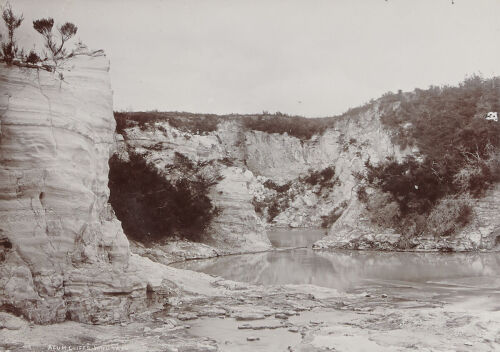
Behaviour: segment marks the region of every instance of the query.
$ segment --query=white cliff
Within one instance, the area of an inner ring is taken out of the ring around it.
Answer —
[[[259,131],[249,131],[245,133],[245,155],[248,167],[257,174],[266,176],[273,179],[287,181],[292,180],[312,169],[319,170],[331,165],[335,165],[337,175],[342,179],[351,178],[351,171],[362,166],[367,157],[371,155],[371,160],[376,162],[392,155],[398,157],[402,154],[399,148],[392,143],[389,135],[380,122],[380,113],[376,104],[369,109],[353,116],[349,115],[339,117],[323,134],[314,136],[309,140],[302,140],[287,134],[270,134]]]
[[[315,227],[324,226],[330,228],[328,237],[317,243],[316,247],[366,248],[389,249],[413,248],[417,250],[463,250],[490,249],[496,246],[498,228],[491,213],[497,208],[494,194],[477,201],[474,214],[475,222],[466,228],[457,237],[436,239],[428,236],[422,236],[413,243],[403,243],[408,238],[389,229],[378,228],[371,223],[362,203],[357,200],[355,173],[363,173],[368,160],[375,165],[390,157],[400,161],[409,154],[418,154],[416,147],[403,149],[391,140],[391,130],[380,121],[385,109],[396,109],[398,104],[385,104],[381,101],[377,101],[362,109],[330,120],[329,128],[309,139],[300,139],[288,134],[270,133],[249,129],[242,120],[247,117],[238,115],[219,117],[217,129],[210,131],[190,131],[186,129],[172,127],[166,119],[159,118],[141,125],[133,121],[124,129],[120,138],[120,154],[131,150],[145,156],[148,161],[161,169],[172,163],[177,151],[194,161],[215,162],[224,180],[212,189],[210,197],[223,211],[214,221],[210,232],[211,240],[204,241],[213,248],[200,248],[200,256],[207,257],[210,253],[249,252],[269,248],[263,224],[267,227]],[[320,172],[330,167],[336,172],[333,180],[325,187],[320,184],[311,184],[306,181],[311,172]],[[197,257],[195,248],[189,246],[182,257]],[[179,112],[178,117],[181,121],[186,116]],[[280,192],[275,188],[285,186]],[[173,261],[164,258],[163,262]],[[177,113],[168,113],[171,117]]]
[[[159,170],[163,170],[169,165],[175,165],[176,153],[183,155],[193,162],[213,161],[215,165],[206,167],[205,173],[220,175],[220,181],[212,187],[209,196],[213,203],[219,210],[219,214],[211,223],[204,242],[213,246],[213,253],[221,254],[230,253],[251,252],[270,249],[271,245],[267,237],[264,224],[255,212],[252,202],[253,197],[249,188],[255,177],[252,172],[232,156],[235,136],[231,134],[234,129],[225,129],[206,135],[192,134],[180,131],[172,127],[167,123],[157,122],[154,127],[142,130],[136,126],[126,130],[119,138],[117,153],[123,158],[131,151],[140,154],[150,163],[155,165]],[[234,166],[218,163],[224,158],[231,158]],[[139,253],[151,255],[151,252],[134,246],[133,250]],[[174,169],[172,173],[165,173],[166,178],[176,178]],[[205,246],[199,246],[200,254],[206,251]],[[163,250],[167,251],[172,244],[167,244]],[[172,259],[164,259],[160,262],[168,262]],[[189,256],[198,257],[196,252]],[[152,257],[158,258],[158,254]]]
[[[246,129],[239,117],[220,120],[217,130],[201,134],[182,131],[161,120],[140,126],[128,126],[120,136],[118,154],[123,155],[131,150],[142,155],[161,170],[173,162],[176,153],[180,153],[195,161],[213,161],[230,160],[230,165],[219,164],[224,180],[211,193],[211,199],[223,209],[222,215],[214,221],[211,234],[216,247],[234,252],[260,250],[269,245],[265,238],[262,222],[266,222],[266,217],[257,218],[252,204],[272,195],[271,191],[262,185],[267,179],[279,183],[291,182],[292,188],[286,196],[291,199],[272,222],[272,226],[317,227],[334,212],[341,212],[351,197],[355,182],[353,172],[362,170],[367,159],[376,162],[391,156],[400,159],[409,152],[403,151],[391,142],[389,134],[381,125],[379,107],[375,105],[365,111],[353,116],[348,115],[341,117],[321,135],[315,135],[309,140],[303,140],[287,134],[274,134]],[[298,179],[313,170],[321,170],[327,167],[334,167],[339,182],[333,187],[319,190]],[[237,241],[228,239],[240,232],[241,238]],[[223,245],[231,242],[231,246]]]
[[[112,94],[109,79],[109,62],[101,51],[86,55],[79,55],[70,59],[55,73],[34,69],[0,66],[0,303],[3,310],[14,312],[38,323],[50,323],[68,319],[94,323],[123,321],[151,305],[165,303],[173,285],[168,280],[180,277],[177,272],[130,253],[129,243],[108,202],[108,160],[114,145],[115,122],[113,117]],[[184,278],[175,284],[189,290],[189,281]]]

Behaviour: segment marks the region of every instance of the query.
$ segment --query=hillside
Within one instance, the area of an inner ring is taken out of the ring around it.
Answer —
[[[184,182],[193,185],[201,179],[211,180],[203,192],[211,201],[207,208],[216,208],[217,212],[204,229],[204,234],[197,240],[215,247],[219,253],[254,251],[269,247],[266,236],[266,227],[275,226],[314,227],[328,227],[347,205],[355,182],[352,172],[364,170],[364,161],[369,159],[381,161],[390,156],[399,160],[410,151],[393,145],[389,135],[380,122],[379,103],[374,104],[336,118],[313,120],[312,130],[316,130],[318,124],[326,126],[322,132],[302,139],[290,134],[308,134],[300,120],[305,118],[281,116],[201,116],[179,113],[114,113],[120,134],[116,156],[111,164],[111,175],[124,169],[122,165],[137,157],[142,158],[152,173],[160,174],[172,185]],[[129,186],[121,187],[110,182],[111,201],[127,233],[127,223],[138,223],[134,216],[120,218],[120,204],[136,204],[137,197],[130,192],[133,201],[127,199]],[[168,233],[158,227],[157,235],[141,234],[137,231],[128,233],[129,237],[147,244],[153,236],[158,241],[190,237],[181,229]],[[274,128],[272,133],[262,131],[268,122],[256,126],[255,121],[274,121],[273,125],[288,126],[288,133]],[[139,213],[151,215],[150,204],[145,200]],[[113,203],[114,185],[122,198]],[[165,201],[172,206],[177,200],[169,198]],[[164,220],[168,215],[157,216]]]
[[[500,179],[500,123],[487,115],[496,116],[500,107],[500,78],[486,79],[475,76],[467,79],[457,87],[434,87],[399,95],[396,100],[397,108],[386,112],[381,118],[383,126],[391,132],[392,141],[401,147],[412,146],[419,151],[401,161],[388,159],[381,163],[367,162],[365,172],[358,175],[357,199],[353,200],[352,213],[340,219],[330,230],[329,237],[317,246],[330,246],[353,247],[360,246],[359,241],[364,242],[361,247],[380,247],[379,241],[372,238],[375,233],[393,233],[392,244],[384,244],[384,248],[457,250],[491,249],[498,243],[500,222],[493,212],[484,213],[484,199],[494,199]],[[367,220],[355,224],[354,218]],[[491,209],[496,209],[496,205],[490,203]]]
[[[313,119],[281,114],[239,115],[208,115],[171,112],[116,112],[117,130],[120,135],[119,154],[124,161],[131,154],[138,155],[154,170],[173,182],[184,179],[180,159],[199,165],[192,174],[210,178],[214,182],[204,191],[218,212],[206,225],[201,241],[231,252],[249,250],[252,245],[231,236],[236,232],[251,234],[249,238],[262,237],[266,226],[331,227],[329,238],[321,246],[336,246],[335,236],[342,221],[334,223],[351,206],[368,213],[369,232],[405,233],[392,248],[417,248],[408,239],[430,236],[452,236],[475,220],[474,201],[489,194],[498,180],[499,122],[485,119],[487,113],[499,109],[499,78],[485,79],[473,76],[457,87],[432,87],[427,90],[418,89],[408,93],[388,94],[361,107],[350,110],[341,116]],[[162,233],[163,237],[183,238],[182,231],[170,235]],[[425,223],[440,224],[431,230],[421,227]],[[237,184],[238,193],[223,191]],[[244,175],[243,179],[236,181],[236,175]],[[355,233],[356,224],[350,224]]]

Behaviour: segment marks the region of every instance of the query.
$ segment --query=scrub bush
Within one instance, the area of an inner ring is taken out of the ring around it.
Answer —
[[[129,160],[125,161],[115,155],[110,160],[109,187],[111,192],[109,200],[126,234],[131,238],[146,243],[174,237],[181,237],[196,241],[201,241],[207,236],[206,231],[212,219],[220,212],[212,203],[208,195],[210,189],[217,181],[203,176],[195,172],[189,177],[182,177],[176,180],[167,180],[155,166],[148,163],[141,155],[130,153]],[[173,165],[173,167],[196,167],[191,163],[187,165]]]
[[[484,118],[487,112],[500,110],[500,77],[485,80],[478,76],[474,76],[467,79],[457,87],[432,87],[427,90],[416,90],[412,93],[396,96],[400,105],[394,109],[384,109],[381,119],[386,128],[392,133],[393,141],[403,147],[414,145],[419,151],[418,158],[410,156],[401,161],[390,158],[376,165],[372,165],[369,159],[365,164],[367,173],[354,175],[360,183],[357,191],[359,199],[370,208],[371,198],[379,196],[380,192],[387,196],[386,203],[373,207],[372,219],[382,226],[395,228],[402,232],[417,235],[425,232],[446,236],[455,233],[471,221],[473,215],[471,202],[469,196],[480,197],[500,179],[500,124],[495,121],[489,121]],[[377,190],[369,196],[366,192],[366,186]],[[382,209],[393,216],[381,216]],[[397,212],[393,205],[397,204]]]

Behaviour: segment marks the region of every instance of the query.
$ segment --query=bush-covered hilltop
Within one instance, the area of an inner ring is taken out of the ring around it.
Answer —
[[[182,112],[162,112],[151,111],[147,112],[115,112],[115,118],[117,122],[117,131],[121,134],[125,128],[136,126],[142,129],[146,129],[153,126],[155,122],[159,122],[163,121],[167,122],[172,126],[184,132],[196,134],[203,134],[215,131],[220,122],[238,119],[242,122],[244,127],[248,129],[270,133],[287,134],[303,140],[308,140],[314,135],[323,133],[333,122],[331,118],[307,118],[299,116],[290,116],[282,113],[270,114],[266,113],[254,115],[224,115],[202,114],[194,114]]]
[[[223,121],[237,120],[241,122],[244,128],[248,130],[259,131],[274,134],[287,134],[302,140],[309,140],[315,135],[320,135],[325,132],[327,128],[334,126],[336,121],[340,118],[346,118],[367,110],[373,106],[374,102],[370,103],[348,111],[340,116],[320,118],[308,118],[300,116],[292,116],[278,112],[272,114],[268,113],[243,115],[235,114],[229,115],[197,114],[182,112],[160,112],[156,111],[136,112],[115,112],[115,117],[117,124],[117,132],[122,133],[126,128],[137,126],[143,130],[154,127],[154,122],[167,122],[172,126],[184,132],[196,134],[205,134],[217,130],[218,124]],[[380,98],[380,100],[386,101],[388,96]]]
[[[400,163],[392,158],[376,165],[366,162],[366,173],[356,175],[361,182],[361,186],[358,190],[358,198],[365,203],[371,215],[371,221],[381,226],[398,229],[407,236],[416,236],[423,233],[432,233],[437,236],[451,235],[469,222],[473,215],[471,199],[482,196],[488,188],[500,181],[500,123],[494,119],[487,119],[488,113],[500,112],[500,78],[486,79],[476,76],[467,79],[457,87],[432,87],[426,91],[418,89],[411,93],[395,95],[396,109],[385,109],[380,120],[391,133],[394,142],[402,147],[416,146],[420,153],[408,157]]]

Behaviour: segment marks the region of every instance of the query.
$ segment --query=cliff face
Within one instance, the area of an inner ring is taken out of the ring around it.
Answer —
[[[109,80],[109,62],[102,53],[96,52],[91,55],[79,55],[69,60],[58,74],[40,70],[1,66],[0,71],[0,295],[0,306],[4,310],[16,312],[38,323],[47,323],[69,319],[94,323],[124,320],[135,310],[139,311],[153,302],[162,303],[169,288],[162,284],[167,269],[160,267],[131,255],[128,241],[108,202],[108,160],[114,144],[115,123],[112,108],[112,93]]]
[[[353,190],[356,183],[353,173],[362,171],[366,160],[370,159],[374,164],[391,156],[400,160],[412,150],[402,150],[392,143],[387,130],[383,128],[380,122],[380,113],[376,105],[370,109],[353,117],[343,117],[338,119],[333,127],[326,130],[324,134],[314,137],[307,141],[301,141],[296,138],[285,135],[266,135],[261,132],[250,132],[246,142],[248,161],[249,167],[274,180],[289,181],[293,185],[288,196],[290,200],[273,222],[276,226],[309,227],[317,227],[321,225],[324,219],[330,217],[334,214],[340,215],[347,204],[355,194]],[[325,187],[310,185],[298,176],[307,174],[309,170],[320,170],[331,166],[335,171],[335,177],[339,180],[333,186]]]
[[[325,218],[342,211],[351,197],[355,182],[352,172],[363,170],[366,159],[377,162],[391,155],[400,160],[409,150],[403,151],[392,143],[387,132],[381,125],[377,105],[353,117],[339,118],[335,125],[320,135],[313,136],[310,140],[302,140],[287,134],[274,134],[247,129],[237,118],[219,123],[217,130],[201,134],[184,132],[171,126],[165,121],[157,121],[144,126],[128,127],[122,133],[119,154],[124,155],[131,151],[142,155],[161,170],[174,161],[175,153],[180,153],[194,161],[218,161],[223,181],[211,192],[211,198],[223,212],[215,221],[211,232],[215,246],[233,251],[259,250],[269,246],[262,224],[268,221],[268,209],[276,197],[281,198],[278,213],[268,226],[319,227]],[[312,171],[318,171],[333,166],[337,181],[333,187],[323,187],[310,185],[302,179]],[[279,194],[265,186],[267,180],[279,184],[290,183],[290,189],[284,193]],[[255,203],[261,203],[264,210],[259,219],[254,210]],[[224,159],[230,163],[221,163]]]
[[[378,108],[375,104],[372,108],[353,116],[339,117],[333,127],[327,129],[323,134],[314,136],[309,140],[304,141],[286,134],[270,134],[259,131],[246,131],[245,136],[245,156],[247,165],[254,173],[265,176],[275,180],[290,181],[305,173],[310,169],[319,170],[331,165],[335,166],[336,174],[343,180],[351,178],[351,172],[363,165],[364,161],[369,155],[374,162],[384,159],[387,156],[393,155],[397,158],[402,155],[400,149],[392,143],[387,132],[381,125]]]
[[[176,155],[180,154],[194,162],[211,162],[203,171],[211,176],[217,175],[221,180],[211,188],[209,196],[214,205],[219,209],[219,215],[211,222],[205,242],[216,248],[218,254],[259,251],[271,248],[263,223],[256,213],[252,204],[252,195],[250,191],[250,186],[255,180],[254,174],[244,166],[241,160],[234,157],[240,152],[236,146],[238,138],[238,130],[232,125],[223,127],[216,133],[201,135],[186,133],[172,127],[167,123],[157,123],[154,127],[142,130],[137,127],[127,129],[119,138],[117,153],[122,158],[127,158],[128,153],[136,153],[141,155],[151,164],[160,170],[164,170],[176,164]],[[165,173],[165,177],[172,179],[183,175],[181,171],[172,170]],[[219,162],[225,158],[231,159],[230,165]],[[141,249],[134,246],[134,250]]]
[[[455,236],[436,238],[424,234],[407,242],[408,238],[389,229],[382,229],[372,224],[364,204],[358,201],[356,193],[357,181],[352,173],[363,173],[367,159],[374,165],[390,157],[400,161],[409,154],[415,154],[419,150],[407,148],[403,150],[391,140],[391,132],[380,121],[384,109],[397,109],[396,105],[382,106],[377,102],[358,113],[339,117],[323,133],[305,141],[287,134],[269,133],[248,129],[242,121],[243,117],[221,118],[216,130],[209,132],[185,132],[160,119],[144,124],[131,125],[124,130],[120,149],[123,154],[132,151],[139,153],[160,169],[173,162],[176,151],[195,161],[214,161],[224,180],[213,188],[209,198],[224,211],[214,220],[210,233],[212,241],[205,241],[221,253],[253,251],[268,248],[264,226],[316,227],[323,226],[329,228],[329,235],[314,246],[318,248],[400,249],[411,248],[418,250],[470,250],[495,248],[498,244],[498,224],[494,213],[498,207],[498,190],[491,191],[487,197],[476,201],[474,205],[474,221]],[[334,176],[327,182],[312,180],[311,176],[317,176],[327,169],[334,170]]]

